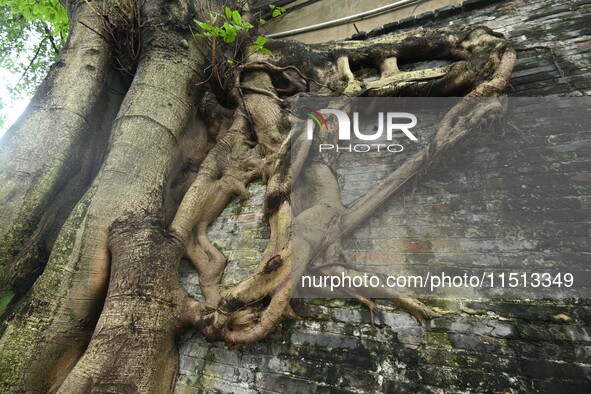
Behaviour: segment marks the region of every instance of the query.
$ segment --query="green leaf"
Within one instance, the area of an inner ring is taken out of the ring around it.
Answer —
[[[0,0],[0,69],[6,70],[11,73],[23,75],[18,85],[9,89],[10,96],[13,100],[31,95],[45,76],[60,50],[65,43],[69,27],[67,12],[58,0]],[[0,134],[5,127],[0,125]],[[0,118],[4,117],[0,112]]]
[[[260,52],[267,55],[272,56],[273,56],[273,53],[268,49],[261,45],[257,45],[256,43],[250,46],[252,47],[253,52]]]
[[[207,23],[198,21],[195,21],[198,26],[202,29],[212,34],[216,35],[218,29],[215,27]]]
[[[260,20],[259,18],[259,23],[260,25],[264,25],[266,22],[266,20],[265,20],[261,18]]]
[[[232,18],[235,24],[240,25],[242,25],[242,18],[239,12],[237,11],[233,11],[232,14]]]
[[[221,37],[222,35],[222,30],[207,23],[202,22],[195,20],[195,23],[206,32],[202,33],[202,37],[209,37],[214,36]]]
[[[275,18],[282,15],[286,12],[286,9],[282,7],[271,4],[269,4],[269,6],[272,11],[272,18]]]
[[[222,38],[226,43],[230,43],[234,42],[237,36],[237,33],[238,29],[233,25],[225,21],[224,25],[224,29],[220,29]]]
[[[243,22],[243,27],[247,30],[251,29],[252,27],[253,29],[253,25],[248,22]]]
[[[231,19],[232,17],[232,11],[229,7],[225,7],[225,11],[226,17],[227,19]]]
[[[269,49],[265,48],[261,48],[260,51],[261,53],[271,56],[273,56],[273,54]]]
[[[264,46],[267,41],[267,39],[263,36],[258,36],[255,42],[256,45],[261,47]]]

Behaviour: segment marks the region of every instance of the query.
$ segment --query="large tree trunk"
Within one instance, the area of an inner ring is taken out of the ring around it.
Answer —
[[[393,95],[497,95],[505,88],[516,56],[505,40],[485,28],[463,28],[322,45],[306,46],[293,42],[271,42],[275,59],[250,52],[247,34],[236,65],[225,69],[211,68],[213,52],[205,40],[195,40],[190,27],[194,18],[206,20],[210,10],[222,10],[217,1],[114,0],[89,2],[80,0],[68,2],[72,24],[69,43],[24,116],[0,143],[0,296],[14,294],[11,306],[4,312],[0,350],[0,391],[5,392],[39,391],[84,392],[164,392],[172,390],[178,362],[175,338],[190,325],[199,328],[207,339],[237,344],[257,341],[270,333],[281,319],[290,316],[291,230],[292,211],[289,199],[292,177],[297,177],[306,153],[294,160],[294,171],[290,171],[290,97],[301,93],[322,96]],[[447,115],[431,143],[353,207],[335,204],[329,216],[314,215],[317,200],[293,220],[295,225],[313,227],[320,221],[341,223],[319,242],[295,245],[300,257],[321,268],[327,257],[315,258],[321,250],[336,245],[381,204],[438,161],[474,127],[493,118],[503,106],[494,103],[485,109],[465,100]],[[258,178],[267,184],[265,203],[271,232],[269,243],[256,272],[233,288],[220,286],[226,259],[207,238],[207,226],[220,214],[234,195],[248,199],[247,185]],[[183,257],[192,262],[199,273],[205,301],[192,300],[178,283],[178,267]],[[449,59],[452,67],[407,73],[398,72],[397,60]],[[366,84],[355,78],[350,65],[370,65],[380,71],[380,80]],[[399,304],[421,319],[432,315],[429,309],[412,299],[397,299]],[[311,174],[330,187],[331,172],[319,164]],[[458,124],[454,120],[460,116],[471,121]]]

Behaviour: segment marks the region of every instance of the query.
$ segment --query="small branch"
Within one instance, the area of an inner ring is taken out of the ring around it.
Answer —
[[[50,30],[48,25],[47,24],[43,24],[43,28],[49,39],[56,56],[59,55],[59,49],[58,49]]]
[[[15,88],[19,86],[19,85],[30,69],[37,58],[39,54],[44,42],[47,38],[48,37],[44,37],[39,44],[33,57],[26,68],[25,69],[23,73],[17,82],[15,86]]]
[[[105,40],[105,42],[109,43],[109,40],[104,35],[88,25],[85,22],[81,21],[77,21],[81,24],[101,37]]]
[[[296,72],[301,79],[305,82],[306,90],[307,92],[309,89],[309,79],[296,67],[291,65],[283,67],[276,66],[270,63],[260,61],[262,62],[257,62],[249,63],[240,67],[240,72],[262,71],[270,73],[273,72],[278,73],[284,75],[287,80],[294,83],[296,82],[287,73],[287,71],[292,71]]]
[[[237,87],[239,88],[238,89],[250,91],[250,92],[267,96],[277,101],[283,106],[284,106],[284,101],[276,95],[273,93],[267,90],[254,87],[250,87],[242,85],[241,85]]]

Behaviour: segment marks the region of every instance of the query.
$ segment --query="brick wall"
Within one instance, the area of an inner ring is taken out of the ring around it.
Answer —
[[[587,299],[547,300],[429,300],[443,315],[422,326],[407,314],[385,305],[372,326],[368,310],[349,300],[301,301],[294,306],[303,319],[283,323],[271,337],[257,344],[231,349],[222,344],[207,344],[197,332],[189,332],[180,339],[181,362],[177,393],[260,393],[463,392],[524,392],[571,393],[591,392],[591,301]],[[445,240],[461,239],[474,249],[483,248],[483,256],[496,256],[508,261],[566,259],[576,266],[588,266],[591,262],[590,220],[591,140],[588,126],[573,133],[562,130],[560,118],[544,128],[526,124],[518,125],[522,132],[493,137],[486,134],[476,134],[458,148],[454,154],[420,183],[412,193],[390,201],[382,214],[371,220],[384,220],[396,213],[399,230],[391,237],[402,245],[430,243],[430,250],[413,247],[399,250],[414,260],[428,259]],[[515,96],[569,95],[584,96],[591,95],[591,0],[512,1],[468,1],[463,9],[451,8],[383,28],[368,35],[394,30],[453,24],[485,24],[509,36],[518,50],[518,60],[509,94]],[[233,203],[210,228],[210,236],[229,258],[229,272],[225,280],[230,283],[247,274],[255,265],[263,249],[268,231],[261,223],[262,185],[251,185],[252,199],[246,204]],[[198,298],[197,276],[186,264],[181,268],[182,283]],[[477,216],[479,232],[470,231],[469,214]],[[523,245],[526,240],[542,243],[533,252]],[[428,232],[425,223],[438,231]],[[459,262],[463,253],[454,253]]]

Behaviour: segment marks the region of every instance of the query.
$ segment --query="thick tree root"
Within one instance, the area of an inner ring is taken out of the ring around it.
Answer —
[[[473,130],[484,127],[498,118],[505,109],[499,100],[486,101],[467,98],[460,101],[444,118],[428,145],[417,153],[350,207],[340,204],[338,184],[329,164],[308,164],[304,175],[300,173],[309,151],[305,147],[295,159],[293,171],[289,173],[290,141],[284,142],[272,172],[266,173],[267,185],[265,207],[271,227],[271,241],[257,272],[225,295],[212,313],[206,313],[208,324],[204,325],[202,316],[195,320],[208,340],[224,340],[232,344],[253,342],[267,335],[278,323],[289,306],[288,286],[291,280],[297,277],[309,266],[323,275],[339,269],[352,274],[356,270],[342,265],[341,240],[352,232],[388,199],[401,191],[418,176],[422,176]],[[306,77],[299,71],[294,73],[301,81],[333,75],[329,86],[338,87],[338,94],[351,96],[404,94],[417,95],[465,94],[474,97],[499,95],[506,86],[515,60],[514,53],[501,38],[484,27],[460,32],[445,30],[425,33],[419,37],[389,37],[361,44],[343,43],[346,52],[320,47],[314,48],[325,57],[333,57],[335,68],[316,72],[312,77]],[[304,176],[314,192],[309,196],[310,206],[295,211],[294,225],[298,235],[293,246],[295,257],[286,255],[289,223],[278,223],[278,212],[292,211],[288,196],[295,177]],[[283,78],[297,87],[296,80],[285,72],[292,69],[259,62],[243,66],[243,71],[258,71],[253,80],[260,80],[254,87],[244,89],[247,101],[258,95],[274,101],[274,105],[283,104],[274,87],[261,88],[263,73]],[[419,301],[391,292],[383,295],[420,320],[434,318],[437,314]],[[409,60],[445,59],[456,63],[434,69],[405,72],[400,71],[399,62]],[[380,70],[380,79],[367,83],[356,79],[350,64],[371,61]],[[278,136],[270,137],[256,120],[254,126],[259,142],[266,141],[263,146],[277,146]],[[374,311],[375,303],[351,290],[349,295],[358,299]],[[317,95],[335,94],[323,86],[318,86]],[[275,261],[281,261],[281,269],[269,271],[268,267]],[[266,148],[259,152],[263,157],[271,152]],[[294,265],[290,271],[285,269],[287,263]],[[282,244],[277,244],[277,238],[282,238]]]

